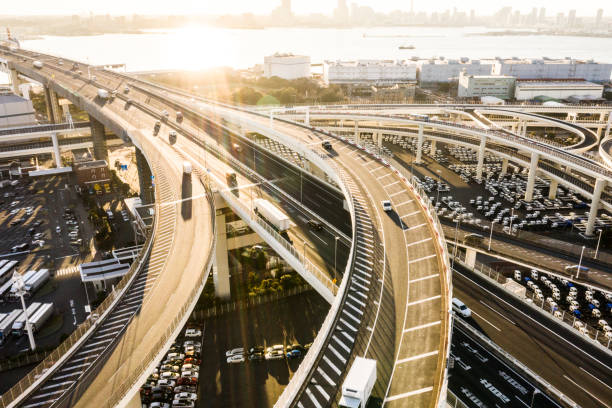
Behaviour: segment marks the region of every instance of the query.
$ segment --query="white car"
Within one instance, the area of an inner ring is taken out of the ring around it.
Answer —
[[[384,211],[388,212],[393,210],[393,208],[391,202],[389,200],[385,200],[381,201],[381,203],[382,206]]]
[[[240,354],[236,355],[234,355],[227,358],[227,362],[228,364],[239,363],[244,363],[245,361],[244,355]]]
[[[197,394],[196,393],[182,392],[181,393],[175,394],[174,398],[177,399],[187,399],[194,400],[194,402],[197,398]]]
[[[237,355],[244,355],[244,348],[240,347],[242,348],[235,348],[231,350],[226,351],[226,357],[231,357]]]
[[[185,337],[201,337],[202,335],[202,331],[198,329],[194,329],[190,328],[185,330]]]
[[[188,370],[186,371],[182,371],[181,373],[181,377],[191,378],[195,378],[198,379],[199,377],[199,372],[195,371]]]

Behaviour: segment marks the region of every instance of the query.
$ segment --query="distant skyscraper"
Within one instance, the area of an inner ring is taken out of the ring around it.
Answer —
[[[336,20],[340,23],[344,24],[348,23],[349,11],[346,0],[338,0],[338,4],[337,7],[334,12],[334,16]]]
[[[568,21],[567,23],[568,27],[574,27],[576,22],[576,10],[574,9],[572,10],[570,10],[568,17]]]
[[[565,13],[561,12],[557,14],[556,19],[556,24],[557,26],[561,26],[563,24],[565,19],[564,14]]]
[[[599,9],[597,10],[595,26],[598,27],[600,27],[602,22],[603,14],[603,9]]]
[[[538,21],[540,23],[544,23],[545,20],[546,10],[543,6],[541,9],[540,7]]]

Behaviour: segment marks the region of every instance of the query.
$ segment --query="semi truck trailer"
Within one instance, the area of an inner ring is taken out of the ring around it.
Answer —
[[[366,407],[368,401],[377,378],[376,367],[376,360],[356,357],[342,385],[342,395],[339,404],[339,408],[362,408]]]
[[[15,309],[6,316],[4,320],[0,321],[0,343],[4,342],[9,335],[11,331],[14,321],[24,312],[20,309]]]
[[[52,303],[44,303],[35,313],[31,318],[32,328],[34,332],[38,331],[46,322],[53,313],[54,308]]]
[[[25,288],[28,296],[32,296],[40,287],[47,282],[50,277],[49,269],[41,269],[35,273],[32,277],[25,282]]]
[[[287,230],[292,227],[292,223],[288,216],[286,215],[279,209],[273,204],[267,200],[263,199],[254,199],[254,209],[256,213],[266,220],[275,227],[278,231],[282,232]]]
[[[29,320],[31,322],[34,315],[38,309],[41,305],[41,303],[35,302],[28,306],[25,314],[22,310],[18,318],[14,321],[11,330],[11,334],[16,336],[20,336],[26,329],[26,312]]]

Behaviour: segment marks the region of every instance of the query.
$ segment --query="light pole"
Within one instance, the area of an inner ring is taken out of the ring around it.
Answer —
[[[460,220],[458,217],[456,224],[455,235],[455,241],[453,254],[453,258],[451,266],[451,269],[455,268],[454,267],[455,258],[457,254],[458,235],[458,228]]]
[[[436,204],[437,204],[439,200],[440,182],[440,175],[441,171],[440,170],[436,170],[437,174],[438,174],[437,191],[436,200]]]
[[[597,259],[598,253],[599,248],[602,234],[603,230],[604,229],[599,229],[599,236],[596,247],[594,258]]]
[[[496,220],[492,220],[491,223],[490,234],[488,246],[488,250],[490,253],[491,249],[491,245],[493,230],[494,225],[495,221]]]
[[[337,262],[337,245],[339,238],[338,236],[335,236],[334,256],[334,284],[337,280],[337,272],[336,268]]]
[[[27,311],[24,298],[25,290],[25,284],[21,275],[15,271],[12,278],[14,287],[17,289],[17,295],[19,295],[25,318],[26,329],[27,329],[30,346],[32,351],[36,350],[36,345],[34,339],[33,332]]]
[[[585,246],[582,246],[582,248],[581,253],[577,270],[576,279],[578,279],[580,274],[581,268],[581,264],[583,256],[584,250],[585,250]]]
[[[540,391],[539,390],[534,388],[533,395],[532,393],[532,398],[530,406],[530,408],[533,408],[533,404],[535,399],[535,395],[540,393]]]
[[[513,235],[512,232],[512,228],[513,216],[514,208],[511,209],[511,214],[509,228],[509,235]]]

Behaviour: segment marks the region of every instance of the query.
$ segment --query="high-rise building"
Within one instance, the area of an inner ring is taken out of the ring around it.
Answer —
[[[602,22],[603,14],[603,9],[598,9],[597,11],[595,25],[596,27],[600,27]]]
[[[575,26],[576,22],[576,11],[575,9],[571,9],[568,16],[568,20],[567,24],[570,28]]]
[[[538,21],[540,23],[544,23],[546,14],[546,10],[543,6],[541,9],[540,7]]]
[[[337,21],[341,23],[348,23],[349,11],[346,0],[338,0],[338,4],[337,7],[334,12],[334,16]]]
[[[557,26],[561,26],[564,22],[565,21],[565,17],[563,12],[559,12],[556,17],[556,24]]]

